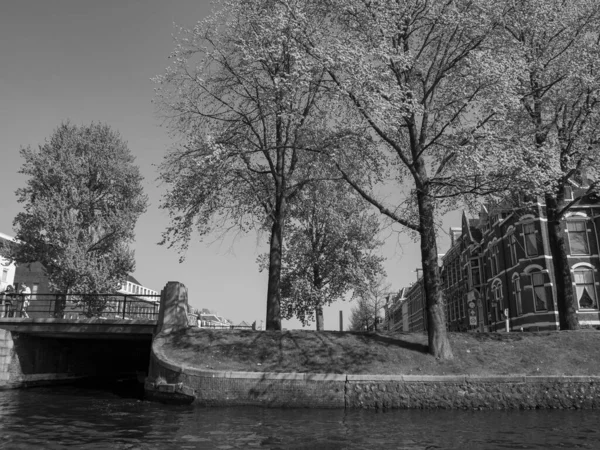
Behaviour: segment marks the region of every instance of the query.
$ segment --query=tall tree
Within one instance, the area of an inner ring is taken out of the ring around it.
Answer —
[[[340,131],[344,127],[366,127],[373,145],[340,146],[333,156],[345,180],[364,198],[394,222],[404,226],[420,240],[428,323],[430,353],[439,358],[453,358],[446,334],[445,309],[439,274],[436,238],[436,211],[455,206],[454,200],[469,194],[479,195],[507,187],[503,175],[518,167],[518,155],[512,160],[494,152],[494,123],[504,120],[505,104],[495,100],[510,93],[510,76],[503,61],[491,58],[486,42],[491,31],[497,27],[505,11],[491,0],[450,0],[442,2],[423,0],[329,0],[315,3],[320,11],[312,18],[296,16],[298,30],[309,29],[308,23],[320,21],[319,33],[298,33],[306,51],[323,66],[329,86],[345,109],[343,119],[332,125]],[[357,167],[369,170],[375,178],[397,187],[392,204],[360,182]],[[379,153],[387,162],[388,173],[381,172],[381,166],[357,165],[356,161]]]
[[[545,199],[548,222],[549,239],[558,294],[560,325],[561,329],[576,329],[580,327],[577,317],[578,301],[573,291],[573,282],[567,257],[567,249],[561,223],[570,209],[597,190],[600,160],[600,4],[594,0],[547,0],[542,2],[532,0],[508,1],[509,8],[502,27],[497,30],[494,53],[504,60],[510,58],[515,69],[514,90],[518,102],[514,102],[501,131],[510,150],[528,154],[528,166],[536,179],[527,178],[520,188]],[[566,200],[565,191],[576,181],[587,189],[577,191],[573,200]],[[586,183],[585,173],[596,176],[594,182]]]
[[[184,138],[166,157],[161,167],[161,179],[170,187],[161,206],[169,210],[172,224],[163,235],[163,242],[185,251],[193,231],[205,235],[216,230],[221,232],[233,229],[249,230],[266,227],[270,233],[269,266],[266,326],[268,330],[281,330],[280,303],[281,263],[284,235],[284,226],[289,204],[307,183],[320,176],[319,153],[303,151],[307,147],[320,147],[318,130],[325,122],[318,95],[323,75],[322,71],[312,66],[293,37],[292,16],[302,14],[307,2],[296,0],[223,0],[214,14],[191,30],[180,30],[171,59],[173,64],[164,75],[156,78],[158,87],[155,101],[173,133]]]
[[[107,125],[99,124],[78,127],[69,123],[63,123],[54,132],[48,141],[37,149],[29,147],[20,150],[24,161],[20,173],[29,177],[26,187],[16,190],[18,201],[24,204],[24,211],[18,214],[13,222],[18,244],[6,247],[4,256],[19,264],[24,264],[39,261],[46,271],[51,287],[58,292],[99,293],[114,292],[135,266],[133,252],[127,248],[133,240],[136,221],[146,209],[147,199],[143,192],[142,177],[126,144],[119,135]]]
[[[353,331],[372,330],[376,331],[382,317],[380,313],[385,303],[385,298],[390,292],[390,285],[386,283],[384,278],[380,276],[374,279],[362,290],[356,293],[355,297],[356,305],[351,311],[349,319],[349,329]]]
[[[377,216],[368,210],[368,205],[345,184],[333,181],[326,181],[313,184],[301,193],[291,208],[287,227],[289,237],[284,245],[284,252],[282,268],[282,316],[289,319],[295,316],[305,325],[312,320],[316,321],[316,330],[324,330],[323,308],[338,300],[342,300],[353,292],[363,290],[375,279],[383,274],[382,257],[374,253],[383,243],[378,240],[379,224]]]

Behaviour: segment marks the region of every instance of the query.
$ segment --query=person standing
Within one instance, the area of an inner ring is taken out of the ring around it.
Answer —
[[[2,293],[0,299],[0,317],[13,317],[13,311],[15,299],[14,297],[15,293],[14,287],[10,283]]]
[[[29,318],[28,314],[27,313],[27,307],[28,307],[30,303],[30,299],[31,289],[24,283],[22,283],[18,293],[22,295],[22,304],[20,309],[21,315],[21,317]]]

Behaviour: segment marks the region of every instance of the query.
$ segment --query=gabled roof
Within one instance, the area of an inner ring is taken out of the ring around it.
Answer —
[[[142,286],[142,284],[135,278],[131,275],[128,275],[126,281],[129,282]]]

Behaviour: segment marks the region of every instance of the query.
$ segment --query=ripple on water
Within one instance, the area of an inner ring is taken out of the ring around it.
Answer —
[[[600,411],[561,411],[557,410],[511,411],[394,411],[387,412],[295,409],[229,408],[202,408],[170,406],[122,398],[107,392],[64,387],[0,392],[0,449],[59,449],[74,448],[91,450],[102,449],[118,450],[125,449],[241,449],[245,448],[307,450],[332,449],[500,449],[595,448],[600,440]]]

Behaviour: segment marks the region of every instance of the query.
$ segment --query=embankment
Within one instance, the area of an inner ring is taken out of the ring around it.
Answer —
[[[389,375],[326,373],[295,373],[213,370],[204,368],[214,363],[207,360],[182,337],[191,334],[179,332],[161,333],[154,338],[149,372],[154,375],[146,382],[146,392],[160,393],[166,400],[171,395],[178,395],[198,405],[216,406],[251,405],[271,407],[356,408],[379,409],[424,409],[433,408],[456,409],[503,409],[576,408],[588,409],[600,407],[600,377],[591,375],[572,375],[562,376],[473,374],[469,375]],[[186,358],[186,353],[193,353],[193,357]],[[191,359],[196,364],[188,364]]]

